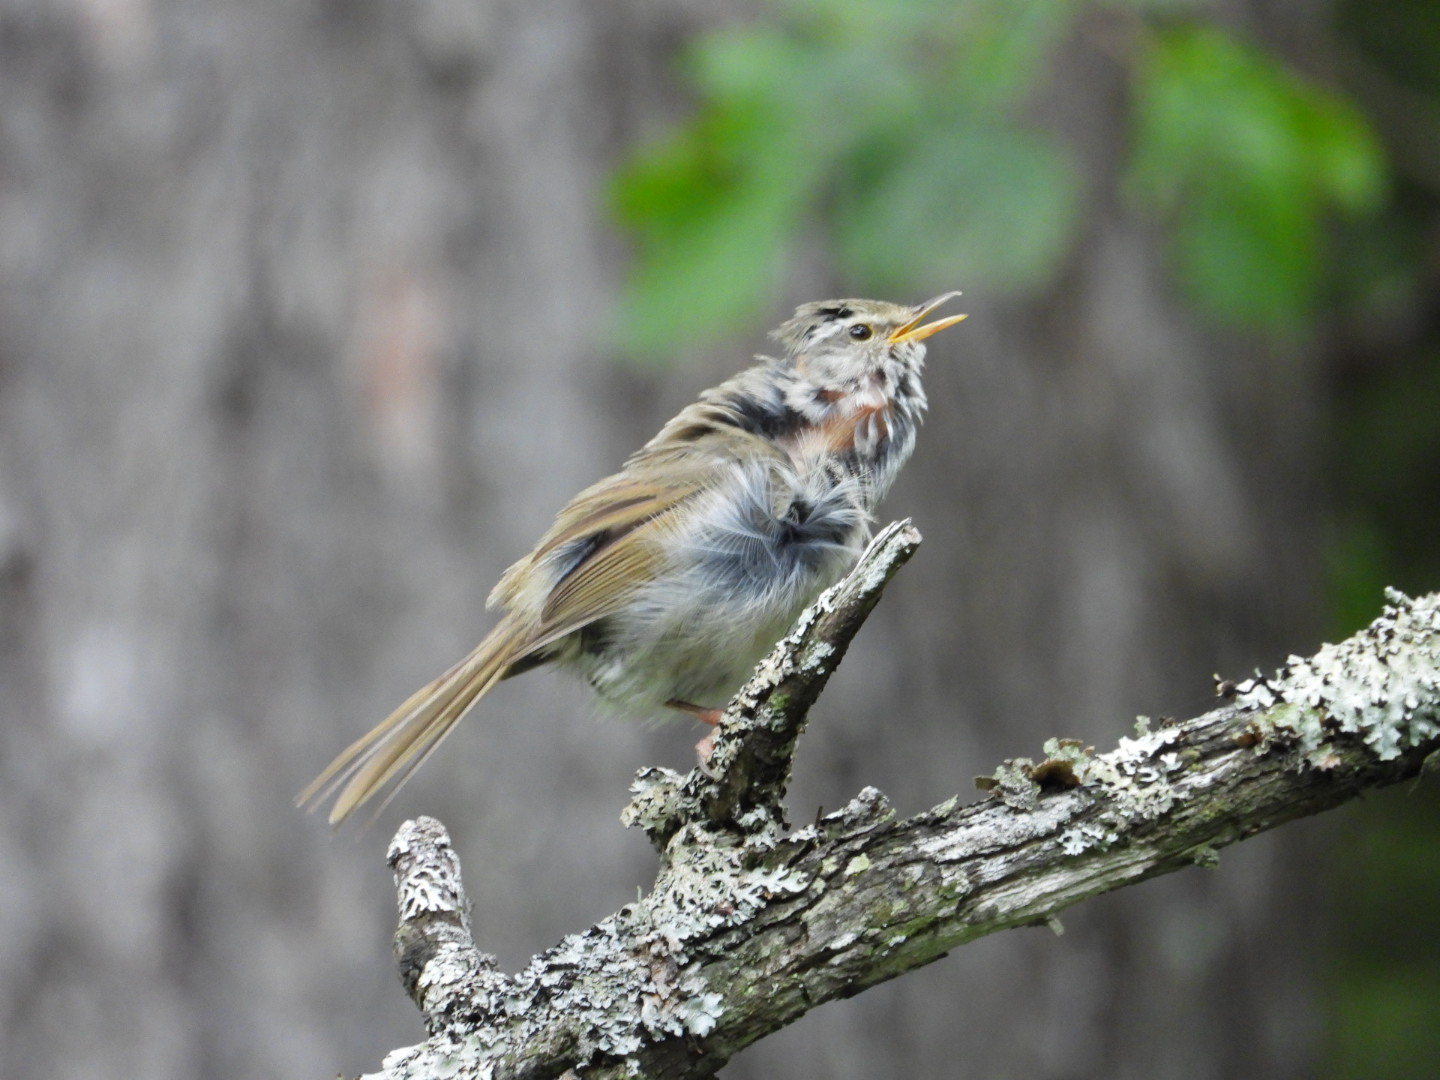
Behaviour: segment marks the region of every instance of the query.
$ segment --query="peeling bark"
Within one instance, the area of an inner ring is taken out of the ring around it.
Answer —
[[[883,793],[866,787],[842,810],[787,833],[780,808],[795,744],[807,711],[886,582],[920,542],[907,521],[885,529],[850,576],[816,602],[732,703],[723,720],[710,773],[642,772],[625,821],[646,829],[662,855],[651,893],[533,959],[519,975],[505,975],[472,943],[459,866],[443,827],[431,818],[405,824],[390,848],[402,913],[395,944],[403,982],[425,1017],[430,1039],[388,1055],[379,1077],[709,1077],[736,1052],[826,1001],[849,996],[922,965],[975,938],[1020,925],[1057,925],[1057,913],[1086,898],[1191,865],[1216,867],[1220,848],[1288,821],[1339,805],[1363,791],[1415,777],[1440,745],[1440,593],[1413,601],[1392,591],[1384,614],[1363,632],[1308,659],[1292,657],[1274,677],[1218,686],[1227,704],[1194,719],[1138,728],[1105,754],[1068,740],[1049,740],[1043,760],[1013,759],[979,782],[987,796],[963,807],[958,797],[908,820],[896,820]]]

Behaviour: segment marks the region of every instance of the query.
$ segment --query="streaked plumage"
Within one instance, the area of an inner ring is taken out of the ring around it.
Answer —
[[[347,748],[299,797],[312,806],[339,790],[329,817],[336,824],[384,788],[398,789],[470,708],[499,680],[551,661],[579,672],[608,706],[649,717],[669,706],[703,714],[723,703],[806,604],[850,567],[869,535],[872,512],[912,451],[926,401],[921,383],[925,338],[964,316],[919,325],[951,293],[913,307],[863,299],[805,304],[772,335],[785,347],[785,356],[760,362],[700,396],[627,461],[621,471],[583,491],[565,507],[532,552],[506,570],[487,602],[504,614],[473,653],[409,698],[381,724]]]

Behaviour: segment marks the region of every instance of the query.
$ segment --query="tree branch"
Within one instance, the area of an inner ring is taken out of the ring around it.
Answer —
[[[664,767],[642,770],[632,788],[633,800],[621,817],[625,825],[643,828],[662,855],[675,832],[691,823],[735,830],[745,836],[774,835],[786,828],[783,804],[798,736],[802,733],[808,713],[891,578],[921,544],[920,534],[907,519],[889,525],[872,540],[852,571],[803,612],[789,635],[765,658],[726,709],[705,768],[692,770],[686,778]]]
[[[882,532],[850,577],[817,601],[727,709],[709,774],[643,771],[626,822],[645,828],[662,853],[650,894],[538,956],[518,975],[504,975],[471,943],[458,864],[442,826],[428,818],[403,826],[389,853],[402,900],[396,947],[403,982],[427,1020],[428,1041],[390,1054],[379,1075],[388,1078],[708,1077],[740,1049],[816,1007],[920,966],[973,939],[1009,927],[1046,923],[1081,899],[1193,864],[1215,866],[1218,849],[1286,821],[1338,805],[1363,791],[1415,776],[1440,745],[1440,594],[1413,601],[1392,592],[1382,617],[1355,637],[1304,660],[1293,656],[1274,677],[1218,685],[1228,704],[1197,718],[1138,730],[1104,755],[1066,739],[1049,741],[1042,760],[1012,759],[981,782],[986,798],[961,807],[958,797],[908,820],[896,821],[882,793],[867,787],[843,810],[786,834],[780,804],[804,714],[886,582],[919,542],[918,533],[902,522]]]

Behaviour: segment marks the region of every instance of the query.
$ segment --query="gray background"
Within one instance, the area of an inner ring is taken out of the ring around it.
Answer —
[[[616,822],[633,770],[650,763],[687,766],[696,731],[684,722],[657,731],[593,719],[582,689],[544,672],[502,686],[370,831],[335,838],[290,800],[336,751],[474,643],[489,624],[483,596],[571,493],[611,469],[681,405],[763,349],[765,324],[738,326],[725,347],[677,347],[667,369],[636,368],[606,344],[627,249],[605,214],[605,182],[627,149],[684,113],[685,93],[671,62],[688,33],[742,16],[742,3],[160,0],[5,0],[0,9],[0,977],[0,1073],[7,1077],[315,1078],[376,1068],[384,1051],[424,1036],[388,959],[393,899],[382,850],[403,816],[433,812],[451,827],[476,905],[477,938],[509,967],[630,900],[654,871],[648,844]],[[984,281],[935,281],[923,295],[963,287],[971,320],[931,348],[931,420],[885,514],[914,516],[928,541],[894,585],[817,710],[801,750],[791,806],[801,820],[873,783],[909,813],[971,789],[971,777],[1058,734],[1110,745],[1137,715],[1207,708],[1210,672],[1242,673],[1318,643],[1315,445],[1321,381],[1309,354],[1199,332],[1169,297],[1156,235],[1095,193],[1074,255],[1048,293],[1023,302],[988,295]],[[1227,852],[1219,873],[1189,871],[1070,912],[1065,934],[1012,932],[809,1018],[728,1065],[726,1077],[1299,1077],[1313,1073],[1321,1013],[1313,997],[1314,895],[1325,886],[1302,827]],[[1075,150],[1096,193],[1112,190],[1123,78],[1092,41],[1076,41],[1037,114]],[[816,255],[773,300],[769,326],[801,301],[850,291]]]

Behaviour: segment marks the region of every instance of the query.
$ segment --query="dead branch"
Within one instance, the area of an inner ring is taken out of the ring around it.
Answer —
[[[1223,846],[1416,775],[1440,745],[1440,593],[1412,601],[1393,591],[1381,617],[1363,632],[1308,659],[1292,657],[1274,677],[1217,686],[1226,704],[1198,718],[1141,728],[1103,754],[1068,740],[1050,740],[1041,760],[1013,759],[979,782],[987,796],[967,806],[956,799],[899,822],[881,793],[867,787],[846,807],[808,827],[788,832],[781,807],[793,752],[807,712],[888,580],[920,542],[904,521],[882,531],[850,576],[814,604],[727,709],[708,773],[644,769],[623,820],[648,832],[662,857],[651,893],[534,958],[520,974],[504,974],[472,943],[458,860],[441,823],[425,818],[403,825],[389,851],[401,902],[396,948],[403,983],[427,1020],[428,1041],[390,1054],[378,1076],[389,1078],[709,1077],[737,1051],[821,1004],[914,969],[977,937],[1010,927],[1050,923],[1068,906],[1091,896],[1191,865],[1214,866]]]

